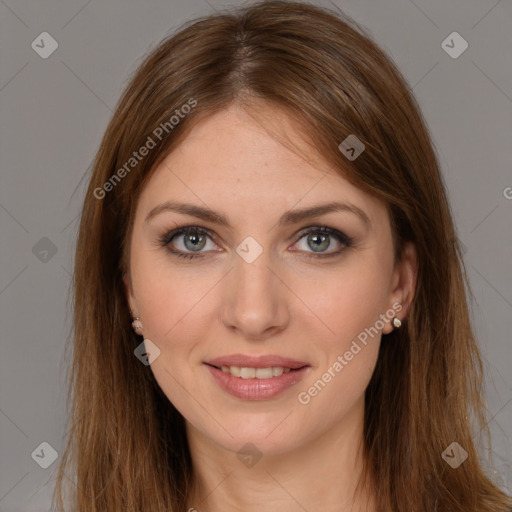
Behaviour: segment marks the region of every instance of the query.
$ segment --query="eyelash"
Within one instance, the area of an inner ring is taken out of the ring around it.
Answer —
[[[353,239],[338,230],[324,226],[312,226],[301,232],[300,236],[295,243],[296,243],[306,236],[312,234],[322,234],[330,236],[334,238],[339,242],[345,246],[335,252],[323,254],[310,253],[303,256],[308,259],[312,258],[316,259],[331,258],[340,255],[346,249],[353,246]],[[168,246],[173,239],[179,235],[196,234],[206,236],[212,239],[212,232],[198,226],[184,226],[173,230],[165,234],[158,239],[161,246],[166,248],[172,255],[184,259],[190,260],[205,257],[206,253],[187,253],[180,251],[173,250]]]

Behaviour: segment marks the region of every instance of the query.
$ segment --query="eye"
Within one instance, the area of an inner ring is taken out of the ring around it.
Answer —
[[[321,258],[337,256],[346,248],[352,246],[353,240],[342,232],[325,226],[319,226],[311,228],[304,232],[297,243],[298,245],[304,238],[303,251],[309,253],[305,257],[309,258],[314,257]],[[332,250],[332,246],[337,244],[339,246],[337,250]],[[307,250],[312,248],[312,253]],[[331,248],[330,252],[326,251]],[[332,242],[334,238],[335,243]]]
[[[198,226],[185,226],[174,230],[166,234],[160,239],[161,245],[166,247],[172,254],[182,258],[191,259],[206,256],[201,252],[207,252],[201,250],[208,246],[207,241],[212,239],[210,232]],[[215,250],[213,247],[209,250]]]

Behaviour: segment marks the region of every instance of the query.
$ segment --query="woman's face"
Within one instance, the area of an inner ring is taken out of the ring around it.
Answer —
[[[361,420],[366,389],[377,361],[381,332],[390,333],[392,316],[405,317],[412,274],[408,261],[394,268],[391,229],[385,206],[338,175],[323,162],[309,163],[277,142],[240,108],[233,106],[198,123],[183,142],[158,167],[139,198],[130,247],[130,275],[125,279],[130,306],[143,325],[143,335],[161,350],[150,367],[164,393],[187,420],[187,430],[235,453],[250,442],[263,454],[278,454],[296,449],[330,432],[342,433]],[[300,137],[288,120],[269,110],[289,137],[298,141]],[[340,203],[339,208],[322,213],[322,205]],[[187,225],[189,234],[172,232]],[[303,213],[319,207],[317,214]]]

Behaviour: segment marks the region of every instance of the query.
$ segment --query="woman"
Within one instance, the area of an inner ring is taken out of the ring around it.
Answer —
[[[72,511],[178,511],[259,510],[267,504],[274,510],[464,512],[506,511],[512,502],[486,475],[476,449],[480,434],[487,433],[481,393],[482,364],[470,323],[464,286],[468,284],[443,183],[428,131],[410,90],[394,64],[354,21],[308,4],[273,1],[199,19],[162,42],[143,62],[122,96],[99,149],[82,214],[74,274],[75,303],[71,425],[56,488],[57,506],[64,511],[64,480],[73,467],[77,487],[71,487]]]

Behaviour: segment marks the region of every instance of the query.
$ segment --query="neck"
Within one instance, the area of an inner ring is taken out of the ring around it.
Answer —
[[[284,512],[302,510],[321,510],[325,512],[371,512],[376,509],[374,497],[358,487],[363,467],[363,430],[364,398],[341,422],[319,436],[300,445],[292,452],[263,457],[253,464],[244,465],[235,453],[223,448],[195,429],[187,421],[187,433],[194,470],[194,480],[185,510],[203,512],[260,511],[265,504],[272,504],[273,508]]]

